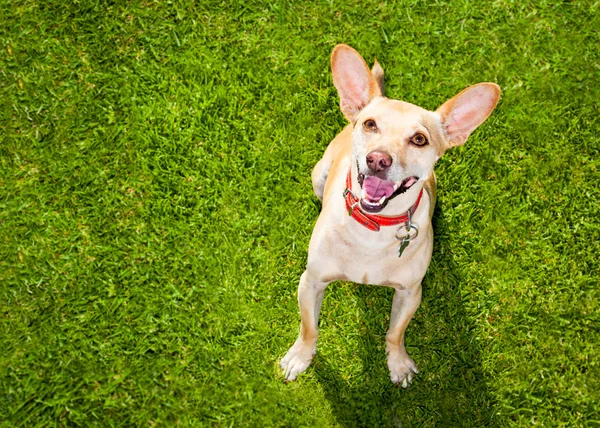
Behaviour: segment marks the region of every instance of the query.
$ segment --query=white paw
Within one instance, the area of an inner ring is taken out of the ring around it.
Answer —
[[[400,384],[403,388],[407,387],[418,372],[417,367],[413,360],[408,355],[406,351],[403,349],[400,351],[390,352],[388,356],[388,367],[390,371],[390,379],[395,384]]]
[[[297,376],[308,368],[316,352],[316,346],[312,346],[304,344],[298,339],[294,345],[289,350],[280,363],[280,367],[284,370],[285,380],[288,381],[292,381],[296,380]]]

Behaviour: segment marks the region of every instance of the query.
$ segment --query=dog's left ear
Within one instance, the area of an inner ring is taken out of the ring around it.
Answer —
[[[489,117],[496,106],[500,97],[500,87],[494,83],[479,83],[464,90],[454,97],[443,104],[436,112],[440,114],[445,131],[449,147],[452,147],[464,144],[470,134]]]
[[[344,115],[350,122],[354,123],[357,115],[373,98],[381,95],[381,89],[368,66],[364,60],[358,52],[349,46],[343,44],[339,44],[334,48],[331,58],[333,81],[340,97],[340,107]],[[381,69],[381,78],[383,78],[383,71],[379,65],[379,71],[376,66],[373,72],[377,75]]]

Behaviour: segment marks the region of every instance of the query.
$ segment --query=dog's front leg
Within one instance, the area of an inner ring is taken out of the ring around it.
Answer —
[[[386,350],[388,354],[387,360],[392,382],[398,384],[402,381],[402,385],[405,389],[418,371],[414,362],[409,356],[405,348],[404,341],[405,332],[408,325],[419,305],[421,300],[421,286],[419,283],[417,286],[406,289],[396,289],[393,299],[390,326],[386,336]]]
[[[301,277],[298,290],[298,299],[301,316],[301,324],[299,337],[281,361],[280,366],[285,372],[285,380],[290,381],[295,380],[298,374],[306,370],[315,354],[318,334],[318,321],[322,302],[327,284],[318,280],[307,269]]]

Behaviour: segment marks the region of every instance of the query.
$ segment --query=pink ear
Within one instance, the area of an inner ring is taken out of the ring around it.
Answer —
[[[500,88],[497,84],[491,83],[479,83],[464,90],[438,108],[437,112],[440,114],[450,146],[462,145],[473,131],[486,120],[494,109],[500,97]]]
[[[379,87],[366,63],[357,51],[346,45],[340,44],[335,47],[332,53],[331,61],[333,76],[333,82],[338,91],[340,98],[340,106],[343,113],[350,121],[354,121],[355,116],[376,96],[381,95]]]

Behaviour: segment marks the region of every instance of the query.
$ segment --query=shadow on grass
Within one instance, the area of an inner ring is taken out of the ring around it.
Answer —
[[[355,289],[360,299],[371,303],[366,303],[365,316],[360,343],[357,352],[362,364],[362,373],[348,380],[348,375],[343,369],[328,361],[328,357],[318,354],[313,363],[316,376],[322,387],[338,423],[343,426],[497,426],[495,404],[488,390],[481,364],[479,344],[475,338],[459,293],[462,280],[454,263],[450,248],[445,247],[444,236],[446,232],[442,210],[437,207],[434,218],[434,227],[436,231],[435,246],[432,263],[423,284],[423,302],[407,329],[407,350],[419,367],[420,373],[407,390],[392,385],[385,360],[385,332],[389,315],[392,292],[382,287],[360,286]]]

